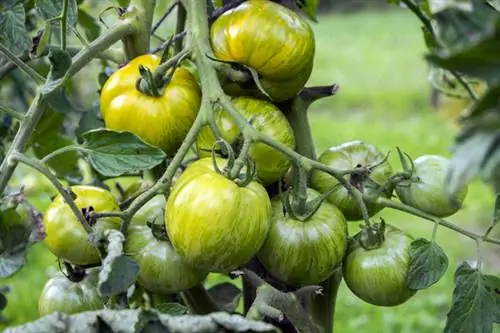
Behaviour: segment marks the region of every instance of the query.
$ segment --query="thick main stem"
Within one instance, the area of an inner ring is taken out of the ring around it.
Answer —
[[[150,37],[152,29],[152,23],[156,4],[156,0],[131,0],[128,10],[133,15],[133,19],[132,23],[135,28],[135,32],[129,35],[125,38],[123,40],[124,47],[127,58],[130,60],[140,55],[145,54],[149,51],[150,43]]]
[[[311,304],[309,311],[311,313],[313,321],[324,328],[324,333],[334,333],[334,320],[336,300],[339,288],[342,278],[342,270],[338,269],[332,277],[320,284],[323,289],[323,295],[316,295]]]

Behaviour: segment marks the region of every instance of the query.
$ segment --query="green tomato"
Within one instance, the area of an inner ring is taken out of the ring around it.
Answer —
[[[97,250],[89,241],[87,233],[61,195],[59,194],[55,198],[46,211],[43,218],[45,227],[46,235],[44,242],[48,249],[57,257],[76,265],[88,265],[100,263],[101,259]],[[98,187],[83,185],[77,185],[71,187],[72,192],[76,195],[75,204],[79,210],[80,209],[92,207],[97,212],[113,212],[121,210],[116,200],[110,192]],[[122,222],[120,218],[112,217],[99,218],[97,222],[93,227],[95,230],[102,231],[109,229],[119,229]]]
[[[424,211],[439,217],[447,217],[456,213],[462,206],[468,191],[468,187],[464,186],[460,191],[450,198],[445,190],[445,186],[446,176],[450,161],[442,156],[432,155],[425,155],[418,158],[413,162],[415,167],[415,175],[419,181],[411,183],[409,186],[396,185],[396,192],[401,201],[406,204]]]
[[[204,280],[208,273],[203,270],[189,264],[176,252],[168,241],[156,238],[147,222],[153,222],[159,218],[163,223],[163,210],[165,207],[166,201],[164,195],[158,195],[152,199],[137,212],[133,218],[129,227],[127,237],[125,244],[125,253],[132,258],[139,264],[140,268],[138,279],[139,284],[149,291],[167,294],[176,293],[193,287]]]
[[[396,306],[405,302],[415,294],[416,292],[408,288],[407,283],[408,273],[410,262],[410,247],[413,237],[390,225],[386,225],[386,229],[384,235],[384,239],[380,247],[370,250],[366,249],[361,245],[359,234],[351,239],[343,265],[343,276],[347,286],[358,297],[368,303],[379,306]]]
[[[284,213],[281,198],[275,197],[272,201],[272,210],[271,227],[265,242],[258,254],[258,258],[270,275],[290,285],[299,286],[318,284],[328,278],[342,261],[347,247],[347,223],[342,213],[333,205],[327,202],[323,202],[318,210],[306,221],[300,221]],[[318,197],[320,193],[308,188],[308,196],[310,200]]]
[[[370,181],[357,176],[348,176],[349,182],[365,194],[370,195],[376,194],[378,187],[384,185],[393,174],[393,170],[388,161],[381,163],[385,159],[385,155],[375,146],[361,141],[351,141],[337,146],[331,147],[322,153],[318,160],[323,164],[341,171],[351,170],[357,167],[370,167],[380,164],[372,170],[369,176]],[[340,209],[348,221],[355,221],[363,219],[357,200],[349,193],[347,189],[339,184],[336,178],[322,171],[314,170],[311,177],[311,187],[322,193],[324,193],[335,187],[337,188],[328,196],[328,200]],[[376,215],[383,207],[365,201],[370,216]],[[383,196],[389,198],[394,190],[390,188],[380,193]]]
[[[237,97],[232,100],[235,107],[245,118],[252,119],[252,125],[260,132],[292,149],[295,149],[295,139],[292,128],[283,113],[274,105],[266,101],[249,97]],[[291,164],[289,160],[286,156],[265,144],[259,142],[255,142],[250,146],[249,156],[254,160],[258,179],[266,186],[279,180],[286,172],[289,168]],[[222,138],[231,144],[236,145],[241,133],[239,128],[231,117],[220,108],[215,111],[215,122],[222,136]],[[213,147],[216,141],[216,138],[210,127],[206,126],[200,132],[197,138],[196,144],[199,155],[203,157],[210,156]],[[238,151],[240,147],[236,147],[236,154]]]
[[[59,274],[48,280],[44,286],[39,299],[39,303],[38,307],[40,316],[44,316],[56,312],[61,312],[69,315],[76,313],[102,309],[104,306],[97,289],[97,274],[90,273],[81,282],[71,282],[66,276]]]
[[[271,205],[269,197],[264,187],[256,181],[251,181],[248,185],[240,187],[233,181],[214,171],[211,158],[203,158],[189,165],[173,187],[165,209],[165,223],[168,236],[175,250],[191,264],[213,272],[226,273],[239,267],[254,257],[264,242],[270,226],[271,210]],[[225,167],[226,161],[218,157],[216,160],[220,168]]]

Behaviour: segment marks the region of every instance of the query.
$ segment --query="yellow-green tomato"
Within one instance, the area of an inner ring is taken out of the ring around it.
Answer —
[[[191,164],[180,177],[174,186],[167,202],[165,213],[165,223],[169,239],[177,252],[193,265],[203,268],[212,272],[225,273],[235,269],[248,262],[260,249],[268,233],[271,215],[271,205],[269,197],[264,187],[256,181],[251,181],[248,185],[240,187],[233,181],[216,172],[213,167],[211,158],[203,158]],[[222,168],[227,164],[225,160],[217,158],[218,167]]]
[[[347,247],[347,223],[342,213],[333,205],[325,201],[311,217],[304,221],[297,220],[284,212],[281,198],[275,197],[272,201],[272,211],[271,228],[265,242],[258,254],[258,259],[272,276],[289,285],[299,286],[319,284],[330,276],[342,261]],[[319,197],[318,192],[308,188],[309,201]]]
[[[248,97],[237,97],[232,100],[235,107],[245,118],[250,120],[255,129],[282,144],[292,149],[295,149],[295,138],[291,127],[287,119],[281,111],[274,105],[264,100]],[[258,179],[266,186],[279,180],[286,172],[289,168],[291,164],[287,157],[264,143],[256,142],[251,145],[249,152],[249,157],[253,159],[255,163]],[[215,112],[215,122],[223,139],[231,144],[235,144],[240,138],[241,131],[232,118],[226,112],[219,108]],[[196,144],[199,155],[203,157],[210,156],[216,140],[216,138],[210,127],[206,126],[200,132],[197,138]]]
[[[139,284],[148,290],[157,293],[170,294],[179,292],[193,287],[204,280],[208,273],[204,270],[187,263],[185,259],[178,254],[167,240],[155,236],[152,230],[147,224],[148,222],[155,223],[161,223],[164,228],[163,220],[164,216],[163,212],[166,202],[164,195],[158,195],[152,199],[142,207],[134,216],[129,227],[125,244],[125,253],[132,258],[139,264],[140,268],[138,279]]]
[[[66,203],[60,193],[48,207],[44,215],[43,220],[45,226],[46,236],[44,242],[48,249],[57,257],[76,265],[87,265],[100,263],[101,259],[97,250],[89,241],[87,233],[71,209]],[[79,210],[84,208],[88,209],[91,207],[96,212],[116,212],[120,210],[119,206],[114,196],[108,191],[98,187],[83,185],[71,186],[71,191],[76,195],[75,204]],[[92,227],[96,230],[103,231],[107,229],[119,229],[121,224],[121,219],[114,217],[105,217],[97,220],[97,223]]]
[[[179,147],[197,115],[201,102],[201,90],[194,76],[188,69],[181,67],[176,69],[170,81],[161,91],[160,96],[150,96],[136,89],[136,83],[140,76],[138,66],[142,65],[153,71],[160,64],[160,57],[149,54],[137,57],[111,75],[103,87],[100,98],[100,107],[106,128],[131,132],[150,145],[161,148],[169,155],[173,155]]]
[[[442,156],[434,155],[422,155],[414,161],[416,182],[413,182],[410,186],[396,185],[396,192],[401,201],[404,203],[439,217],[447,217],[456,213],[462,206],[468,191],[468,187],[464,186],[458,193],[451,197],[446,193],[445,186],[446,176],[450,161]]]
[[[44,286],[40,295],[38,304],[39,314],[41,317],[56,312],[64,313],[69,315],[81,312],[103,309],[104,305],[98,292],[97,285],[97,274],[89,273],[82,281],[76,282],[70,281],[66,276],[59,274],[49,279]]]
[[[275,2],[264,0],[249,0],[226,12],[214,21],[210,31],[211,42],[214,53],[217,58],[226,61],[236,62],[254,69],[260,74],[260,80],[263,87],[273,100],[278,101],[286,100],[294,96],[302,89],[309,78],[312,71],[315,49],[315,40],[313,32],[308,22],[293,11]]]
[[[319,161],[328,166],[341,171],[351,170],[357,167],[373,167],[367,179],[354,174],[346,177],[350,183],[365,194],[370,195],[378,193],[378,187],[383,186],[393,174],[393,170],[389,162],[385,160],[385,156],[378,148],[371,144],[357,140],[344,143],[340,145],[331,147],[323,152],[319,157]],[[329,201],[340,209],[348,221],[354,221],[362,219],[362,215],[357,201],[348,191],[345,187],[340,185],[336,178],[322,171],[314,170],[311,179],[311,187],[323,193],[336,188],[328,197]],[[382,207],[365,201],[370,216],[374,215],[382,209]],[[388,188],[379,194],[388,198],[392,195],[393,188]]]

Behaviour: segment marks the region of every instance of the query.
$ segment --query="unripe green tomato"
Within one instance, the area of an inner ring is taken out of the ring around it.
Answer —
[[[347,286],[353,293],[366,302],[378,306],[396,306],[405,302],[417,292],[409,289],[407,285],[408,273],[410,262],[410,247],[413,237],[390,225],[386,225],[385,238],[380,247],[369,250],[365,249],[361,244],[357,235],[351,239],[343,265],[343,276]]]
[[[212,165],[212,158],[203,158],[189,165],[173,187],[165,209],[165,224],[169,238],[175,250],[191,264],[212,272],[227,273],[247,263],[258,251],[264,242],[270,226],[271,210],[271,205],[269,197],[264,187],[256,181],[251,181],[248,185],[240,187],[233,181],[216,172]],[[223,169],[227,161],[217,157],[218,166]]]
[[[323,152],[319,157],[319,162],[340,171],[352,170],[357,167],[371,167],[380,164],[371,171],[369,177],[377,186],[381,186],[385,184],[393,174],[393,170],[388,161],[381,163],[386,157],[378,148],[371,144],[356,140],[344,143],[340,145],[331,147]],[[340,185],[336,178],[322,171],[314,170],[311,176],[311,187],[322,193],[329,191],[336,186],[337,188],[333,193],[328,196],[328,200],[340,209],[348,221],[356,221],[362,219],[362,214],[357,201],[348,191],[345,187]],[[361,179],[354,176],[345,177],[356,187],[361,190],[365,194],[372,195],[378,191],[366,180]],[[373,203],[365,202],[370,216],[374,215],[382,209],[382,207]],[[380,195],[388,198],[391,196],[393,188],[380,193]]]
[[[97,285],[97,274],[93,273],[89,273],[81,282],[71,282],[66,276],[59,274],[53,277],[46,282],[40,296],[38,305],[40,317],[56,312],[61,312],[69,315],[81,312],[103,309],[104,305],[98,292]]]
[[[274,105],[266,101],[249,97],[237,97],[232,100],[235,107],[246,119],[252,119],[252,124],[256,130],[283,144],[292,149],[295,149],[295,138],[291,127],[287,119],[281,111]],[[265,144],[260,142],[253,142],[249,151],[249,157],[253,159],[255,163],[257,178],[266,186],[279,180],[286,172],[289,168],[291,164],[287,156]],[[215,112],[215,122],[220,132],[223,139],[233,145],[242,132],[228,113],[219,108]],[[196,145],[198,152],[201,157],[209,157],[216,141],[216,137],[208,125],[200,131],[197,138]]]
[[[263,87],[273,100],[280,101],[290,99],[302,89],[309,78],[312,71],[315,51],[315,41],[314,34],[308,22],[293,11],[275,2],[263,0],[249,0],[226,12],[215,20],[211,27],[210,34],[211,43],[215,56],[219,59],[238,63],[252,68],[260,74],[260,81]]]
[[[270,275],[289,285],[300,286],[318,284],[327,279],[334,271],[342,261],[347,245],[347,223],[342,213],[333,205],[325,201],[315,213],[306,221],[301,221],[283,213],[283,205],[280,197],[274,197],[272,201],[273,214],[271,220],[271,227],[265,242],[258,254],[258,258]],[[320,193],[308,188],[308,199],[312,200],[318,197]]]
[[[45,212],[43,220],[45,226],[46,236],[44,242],[48,249],[57,257],[76,265],[87,265],[100,263],[101,259],[97,250],[88,240],[88,234],[65,201],[63,197],[59,194],[54,199]],[[72,191],[76,196],[74,202],[78,209],[93,207],[95,212],[116,212],[120,211],[118,203],[110,192],[99,187],[83,185],[78,185],[70,187]],[[121,218],[113,217],[105,217],[97,220],[94,229],[102,232],[107,229],[119,229],[122,222]]]
[[[424,155],[414,160],[415,172],[414,177],[417,177],[418,181],[412,183],[410,186],[396,185],[396,192],[399,198],[403,203],[422,210],[433,215],[440,217],[447,217],[456,213],[462,206],[468,191],[468,187],[464,186],[456,195],[450,198],[446,192],[445,187],[446,176],[450,161],[442,156],[432,155]]]
[[[132,258],[139,264],[140,268],[138,279],[139,284],[149,291],[167,294],[176,293],[193,287],[204,280],[208,272],[189,264],[176,252],[168,241],[156,238],[147,223],[160,219],[163,223],[163,210],[165,207],[166,201],[164,195],[158,195],[145,204],[134,216],[129,227],[125,244],[125,253]]]

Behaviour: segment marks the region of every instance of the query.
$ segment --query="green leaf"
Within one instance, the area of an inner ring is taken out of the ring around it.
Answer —
[[[312,21],[317,22],[316,11],[318,7],[319,3],[319,0],[295,0],[296,3],[300,10],[302,10]]]
[[[212,333],[232,332],[237,333],[281,333],[279,329],[267,323],[247,319],[239,315],[233,315],[223,312],[212,313],[207,315],[192,315],[174,316],[158,313],[155,318],[155,310],[143,310],[139,309],[133,310],[106,310],[92,311],[69,315],[62,313],[55,313],[41,318],[35,321],[20,326],[7,328],[3,333],[99,333],[98,322],[98,317],[110,327],[113,332],[130,333],[145,332],[144,327],[158,329],[158,325],[162,325],[162,332],[189,333],[197,332]]]
[[[80,146],[80,150],[87,155],[89,163],[100,173],[105,176],[113,177],[140,170],[150,169],[161,163],[166,156],[162,150],[151,146],[145,143],[132,133],[128,132],[121,132],[104,129],[96,129],[83,134],[84,143]]]
[[[174,316],[179,316],[184,315],[188,313],[188,309],[184,306],[179,303],[169,302],[165,302],[167,303],[162,303],[155,305],[155,309],[163,313],[168,314]]]
[[[242,296],[241,290],[233,284],[229,282],[224,282],[213,286],[207,291],[220,308],[222,310],[228,312],[234,312],[237,308],[240,300]]]
[[[125,238],[121,232],[116,230],[105,230],[104,235],[108,241],[107,250],[107,254],[103,261],[101,270],[99,273],[99,280],[98,285],[99,291],[102,296],[110,296],[125,292],[136,280],[139,273],[139,265],[132,259],[123,254],[123,243]]]
[[[494,294],[490,288],[492,280],[489,276],[483,274],[477,269],[473,269],[468,263],[464,262],[458,268],[455,273],[455,288],[453,292],[452,305],[447,315],[447,319],[444,333],[491,333],[493,329],[493,322],[495,321],[497,313],[497,301]]]
[[[104,128],[104,124],[103,120],[99,117],[100,109],[98,104],[94,104],[87,110],[81,115],[78,126],[77,125],[76,132],[77,137],[79,140],[83,137],[81,136],[88,131],[100,128]]]
[[[448,267],[448,259],[442,248],[437,243],[421,238],[411,242],[410,253],[410,265],[408,275],[408,288],[414,290],[419,290],[428,288],[439,281],[444,275]]]
[[[52,26],[49,24],[45,24],[45,26],[41,36],[36,47],[36,51],[35,53],[36,57],[41,57],[44,53],[45,52],[47,47],[50,43],[52,32]]]
[[[61,78],[65,75],[67,71],[70,67],[72,62],[72,59],[69,53],[65,51],[59,49],[55,49],[50,52],[48,57],[51,65],[48,77],[49,81],[54,81]],[[49,90],[50,92],[53,90]]]
[[[487,3],[497,11],[499,11],[500,13],[500,0],[486,0]]]
[[[79,8],[78,11],[78,24],[84,28],[85,32],[86,35],[89,40],[92,41],[98,37],[99,37],[100,33],[100,26],[96,18],[85,11]]]
[[[48,165],[56,174],[59,178],[76,177],[79,175],[78,162],[78,154],[74,151],[70,151],[56,156],[48,161]],[[58,149],[68,146],[73,145],[74,141],[69,138],[59,133],[55,133],[52,135],[47,135],[42,137],[33,144],[33,152],[37,158],[41,158]]]
[[[0,42],[4,43],[13,53],[18,54],[29,50],[31,46],[31,40],[25,27],[25,11],[23,3],[15,3],[12,7],[8,7],[0,12]]]
[[[36,0],[36,6],[42,16],[45,20],[49,20],[57,18],[62,14],[63,4],[63,0]],[[68,7],[68,13],[67,20],[68,24],[74,27],[76,26],[78,18],[78,6],[75,0],[69,0]]]

